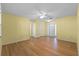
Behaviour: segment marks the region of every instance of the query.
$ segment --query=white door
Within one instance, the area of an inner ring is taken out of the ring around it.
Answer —
[[[36,35],[36,27],[35,23],[32,23],[32,29],[31,27],[32,32],[32,36],[35,37]]]
[[[38,28],[38,32],[39,36],[44,36],[44,31],[43,33],[44,28],[42,27],[44,27],[43,22],[40,21]]]

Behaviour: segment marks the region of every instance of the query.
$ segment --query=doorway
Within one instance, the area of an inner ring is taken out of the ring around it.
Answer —
[[[56,37],[57,36],[56,31],[56,24],[49,22],[47,28],[48,36],[52,37]]]

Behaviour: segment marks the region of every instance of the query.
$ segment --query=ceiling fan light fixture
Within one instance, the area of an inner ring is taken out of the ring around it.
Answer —
[[[46,20],[47,22],[51,22],[53,20]]]

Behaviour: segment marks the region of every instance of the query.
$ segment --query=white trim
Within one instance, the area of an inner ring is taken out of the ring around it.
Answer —
[[[55,24],[55,36],[57,36],[57,24]]]

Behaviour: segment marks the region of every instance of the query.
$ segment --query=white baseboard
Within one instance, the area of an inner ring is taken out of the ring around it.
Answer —
[[[77,43],[76,39],[74,40],[75,39],[71,40],[73,38],[57,38],[60,40],[67,41],[75,43]]]
[[[28,38],[19,39],[15,39],[14,41],[14,39],[11,41],[6,42],[2,41],[2,45],[5,45],[15,43],[20,42],[25,40],[29,40],[30,37],[26,37]]]

